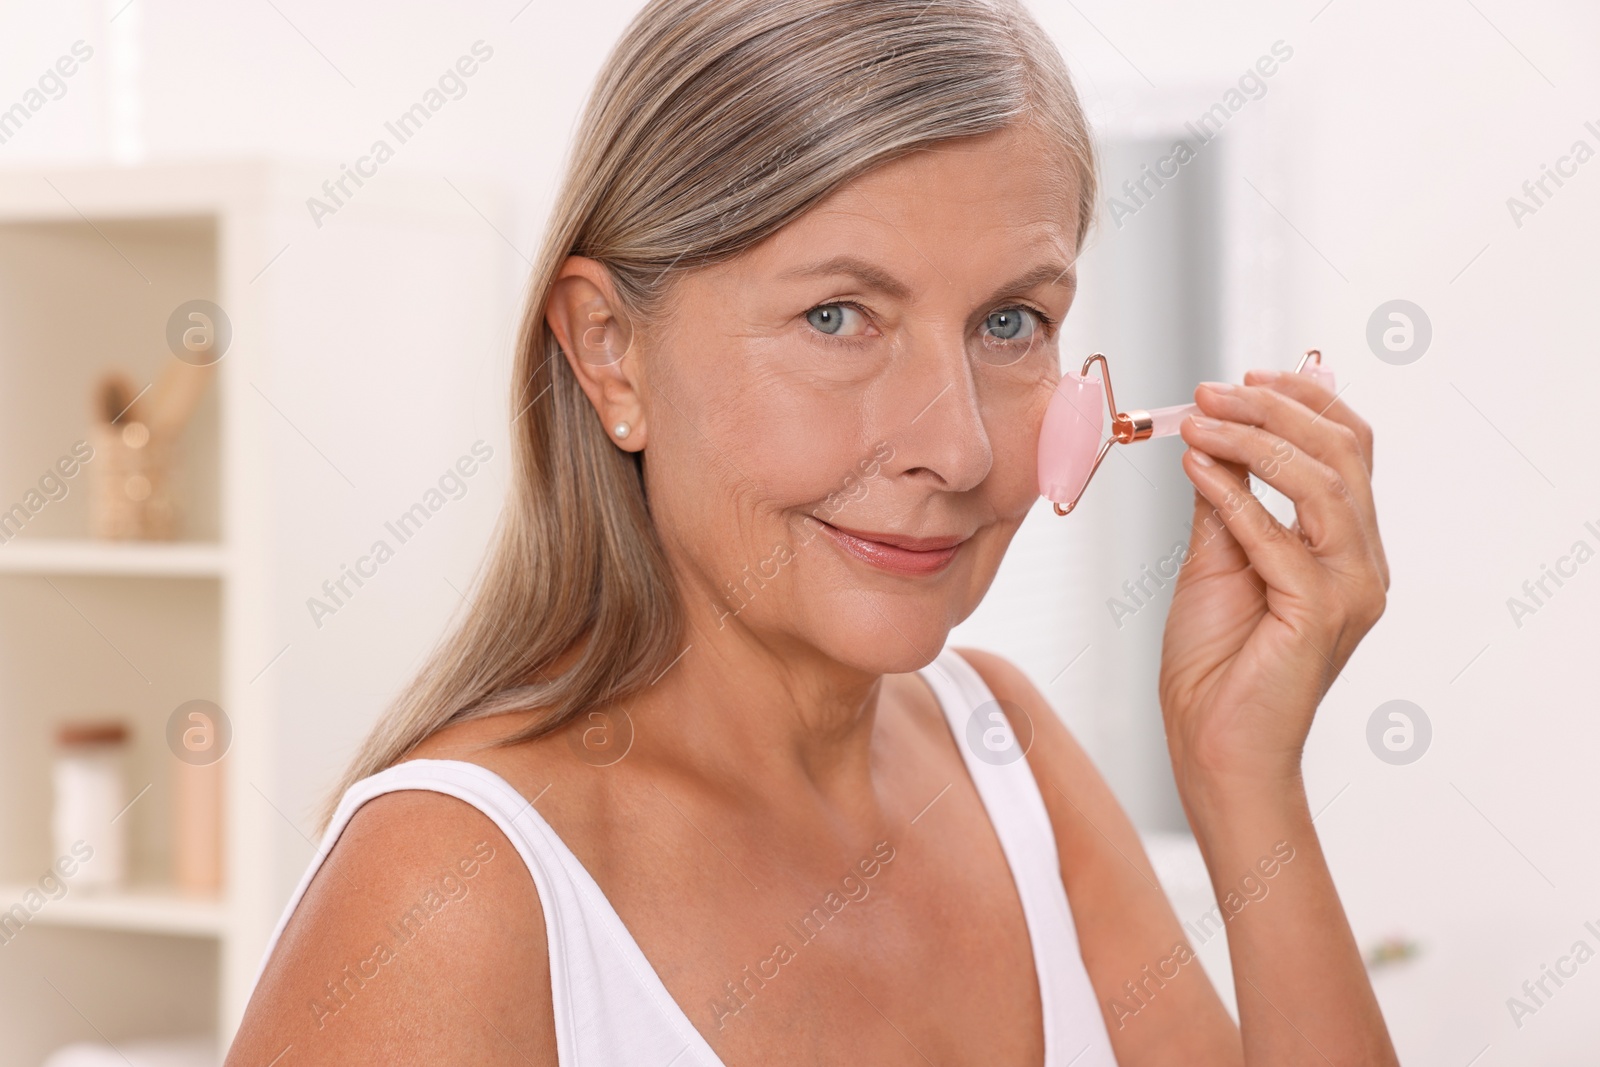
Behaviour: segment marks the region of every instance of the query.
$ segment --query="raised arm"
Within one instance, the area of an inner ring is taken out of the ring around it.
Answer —
[[[1376,522],[1371,482],[1373,439],[1369,426],[1326,388],[1298,374],[1251,372],[1242,386],[1197,389],[1196,401],[1213,422],[1184,421],[1185,470],[1196,487],[1193,531],[1166,625],[1159,692],[1177,787],[1225,912],[1246,1064],[1396,1064],[1394,1049],[1312,825],[1301,775],[1301,753],[1315,710],[1356,647],[1384,612],[1389,576]],[[1247,471],[1282,492],[1295,505],[1296,524],[1286,529],[1248,489]],[[1271,895],[1252,903],[1240,886],[1267,884]]]

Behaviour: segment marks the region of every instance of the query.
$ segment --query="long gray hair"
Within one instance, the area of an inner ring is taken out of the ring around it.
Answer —
[[[606,265],[630,321],[648,324],[664,311],[675,273],[731,259],[774,233],[852,178],[921,147],[1026,122],[1067,165],[1062,190],[1075,181],[1078,247],[1092,222],[1097,191],[1096,161],[1085,120],[1064,63],[1052,40],[1015,0],[649,0],[608,57],[585,108],[558,199],[535,264],[519,339],[512,394],[513,485],[468,609],[373,730],[323,811],[323,823],[347,786],[404,758],[417,744],[449,723],[514,710],[540,709],[539,721],[507,742],[542,736],[588,710],[647,687],[682,650],[683,608],[646,506],[640,454],[617,449],[577,381],[544,315],[553,282],[568,255],[588,256]]]

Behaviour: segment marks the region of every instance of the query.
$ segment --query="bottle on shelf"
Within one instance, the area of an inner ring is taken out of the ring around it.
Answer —
[[[169,728],[169,743],[175,757],[172,765],[174,832],[174,885],[184,894],[214,896],[222,890],[223,758],[229,746],[232,731],[222,710],[206,700],[193,700],[179,707]]]

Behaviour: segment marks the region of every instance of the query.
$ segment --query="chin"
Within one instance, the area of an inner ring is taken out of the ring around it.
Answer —
[[[909,673],[927,665],[941,652],[952,629],[975,608],[983,590],[974,590],[968,569],[957,559],[950,570],[934,579],[905,579],[831,574],[802,599],[807,608],[802,615],[813,644],[833,660],[873,674]]]
[[[894,620],[904,633],[897,632],[876,615],[851,619],[812,636],[819,650],[833,660],[870,675],[901,674],[914,672],[930,663],[944,647],[951,628],[924,624],[914,630],[908,629],[898,619]]]

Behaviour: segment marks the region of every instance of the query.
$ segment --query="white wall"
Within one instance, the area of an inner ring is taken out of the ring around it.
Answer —
[[[1376,492],[1394,579],[1388,613],[1328,695],[1307,751],[1307,780],[1349,913],[1364,941],[1394,932],[1421,942],[1419,957],[1376,978],[1407,1063],[1576,1063],[1600,1009],[1600,963],[1583,968],[1535,1014],[1514,1025],[1505,1001],[1581,938],[1600,948],[1582,922],[1600,919],[1593,760],[1600,745],[1593,670],[1600,563],[1586,564],[1519,628],[1505,602],[1580,539],[1600,549],[1600,488],[1589,408],[1600,389],[1592,321],[1600,215],[1600,161],[1589,163],[1518,227],[1505,202],[1580,139],[1600,150],[1600,8],[1575,2],[1544,4],[1349,1],[1212,5],[1041,0],[1034,6],[1069,56],[1091,115],[1106,135],[1143,136],[1199,114],[1280,38],[1295,50],[1257,99],[1238,111],[1217,146],[1228,151],[1220,354],[1229,370],[1284,365],[1306,347],[1321,346],[1352,403],[1378,429]],[[534,243],[580,101],[634,3],[314,4],[300,0],[221,6],[187,0],[12,6],[0,19],[0,108],[81,37],[97,51],[68,87],[0,149],[0,168],[85,161],[267,154],[350,162],[474,40],[494,47],[494,57],[391,165],[496,180],[515,192],[512,206],[486,220],[526,256]],[[1048,538],[1079,536],[1033,522],[1025,531],[1035,593],[1022,614],[987,606],[990,633],[1044,682],[1104,625],[1102,596],[1073,598],[1100,577],[1050,555]],[[1431,751],[1409,767],[1381,763],[1366,746],[1366,721],[1379,704],[1400,697],[1421,705],[1435,728]],[[1406,367],[1380,362],[1364,339],[1369,315],[1395,297],[1420,304],[1433,324],[1432,348]],[[1108,762],[1118,707],[1061,709]],[[485,370],[458,402],[493,415],[505,384]],[[514,278],[503,295],[507,318],[515,314]]]

